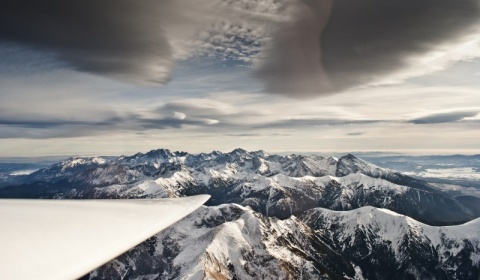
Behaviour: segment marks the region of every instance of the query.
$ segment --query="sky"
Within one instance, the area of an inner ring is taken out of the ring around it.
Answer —
[[[71,155],[112,155],[131,154],[159,148],[191,152],[230,151],[237,147],[272,152],[329,152],[382,151],[422,154],[480,153],[480,13],[480,1],[476,0],[217,0],[88,0],[76,1],[54,0],[5,0],[0,11],[0,157],[29,157]]]

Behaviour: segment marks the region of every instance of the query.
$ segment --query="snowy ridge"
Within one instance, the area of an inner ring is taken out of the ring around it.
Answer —
[[[48,168],[41,169],[30,174],[30,178],[34,180],[42,179],[43,180],[60,177],[72,175],[85,169],[107,165],[107,164],[111,162],[107,159],[100,157],[77,157],[73,158],[70,158],[55,164]]]
[[[332,179],[340,184],[349,188],[357,188],[360,186],[362,186],[364,190],[377,189],[383,189],[392,191],[399,194],[405,193],[409,188],[405,186],[398,185],[383,179],[377,178],[373,178],[365,175],[361,173],[357,173],[353,174],[349,174],[343,177],[333,177]]]
[[[411,277],[418,279],[476,279],[480,271],[479,256],[480,218],[462,225],[445,227],[432,227],[386,209],[366,207],[350,211],[333,211],[320,208],[312,209],[299,218],[293,217],[283,220],[265,217],[249,208],[234,204],[226,204],[217,206],[203,207],[146,243],[132,250],[127,254],[94,271],[91,275],[100,278],[117,278],[122,274],[134,279],[146,276],[163,279],[403,279]],[[143,265],[148,258],[148,266]]]
[[[164,149],[158,149],[149,152],[115,158],[72,158],[33,173],[27,176],[24,188],[15,187],[11,189],[14,194],[23,190],[29,197],[64,198],[141,198],[178,197],[206,193],[212,195],[209,205],[218,205],[224,203],[236,203],[247,206],[263,214],[284,219],[315,207],[320,207],[336,210],[349,210],[368,205],[381,208],[386,208],[412,217],[423,222],[438,225],[461,223],[480,216],[480,208],[462,202],[432,189],[427,183],[381,168],[350,155],[344,156],[338,159],[316,155],[290,155],[286,156],[270,155],[262,151],[249,152],[241,149],[226,153],[216,151],[194,155],[183,152],[174,152]],[[9,189],[0,189],[0,195]],[[27,182],[32,182],[33,186],[29,186]],[[32,190],[38,193],[32,196]],[[40,181],[40,187],[35,184]]]
[[[61,165],[62,166],[61,171],[64,171],[69,168],[72,168],[79,165],[101,165],[107,163],[108,160],[105,159],[100,157],[95,157],[87,158],[75,157],[77,158],[72,158],[68,160],[62,162]]]
[[[439,270],[440,275],[448,275],[453,279],[462,279],[470,273],[462,274],[456,272],[460,266],[468,264],[476,268],[471,272],[478,274],[480,254],[480,218],[471,221],[461,225],[436,227],[427,225],[417,221],[407,216],[401,215],[390,210],[376,208],[368,206],[349,211],[335,211],[319,208],[308,211],[302,216],[302,220],[313,228],[319,233],[326,236],[336,244],[337,248],[348,255],[355,251],[352,257],[359,261],[369,255],[373,259],[378,258],[377,263],[386,262],[385,258],[391,257],[390,262],[397,266],[407,265],[411,267],[411,271],[415,271],[412,275],[419,279],[432,272],[418,270],[418,263],[431,264]]]
[[[58,177],[75,167],[76,172],[109,165],[120,166],[128,166],[132,168],[143,166],[155,169],[160,169],[167,166],[171,168],[182,166],[181,167],[194,170],[205,175],[204,181],[206,182],[210,179],[227,179],[232,177],[243,178],[251,174],[256,174],[268,177],[279,174],[291,177],[301,177],[310,176],[314,177],[331,176],[339,176],[338,173],[344,173],[341,177],[351,173],[376,174],[386,174],[390,172],[356,158],[352,155],[348,155],[338,160],[332,157],[324,157],[316,155],[305,156],[301,155],[292,155],[286,156],[270,155],[263,151],[249,152],[241,149],[237,149],[229,153],[222,153],[217,151],[207,154],[192,155],[184,152],[171,152],[166,149],[157,149],[144,154],[140,153],[129,157],[125,156],[110,160],[101,157],[83,158],[79,157],[68,159],[45,169],[40,170],[37,175],[56,173]]]
[[[457,240],[455,241],[470,240],[476,244],[480,244],[480,218],[475,219],[462,225],[437,227],[424,224],[407,216],[399,214],[391,210],[368,206],[357,209],[348,211],[336,211],[320,208],[312,209],[305,215],[306,219],[315,219],[313,218],[322,219],[321,228],[328,229],[335,225],[343,224],[344,225],[342,234],[338,237],[341,242],[345,241],[349,237],[354,236],[357,230],[361,229],[365,231],[373,229],[380,239],[390,241],[394,244],[398,244],[405,234],[412,234],[422,238],[422,241],[431,242],[434,247],[442,245],[442,240]],[[391,246],[398,252],[398,246]]]
[[[179,222],[169,229],[157,235],[154,250],[151,250],[152,258],[164,260],[155,263],[152,269],[156,269],[156,274],[151,271],[144,271],[145,275],[161,275],[161,279],[296,279],[299,275],[312,279],[328,279],[342,277],[354,277],[356,272],[347,260],[334,252],[314,235],[313,231],[299,220],[294,218],[283,221],[273,218],[267,218],[255,212],[248,208],[233,204],[210,207],[203,207]],[[119,275],[123,275],[130,269],[139,272],[136,264],[141,261],[133,257],[140,253],[134,251],[144,251],[146,247],[134,249],[131,254],[110,263],[91,274],[106,278],[114,278]],[[120,267],[118,263],[125,264]]]

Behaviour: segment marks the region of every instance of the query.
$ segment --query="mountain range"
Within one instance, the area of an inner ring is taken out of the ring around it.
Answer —
[[[59,199],[180,197],[198,194],[208,194],[212,196],[206,205],[170,228],[88,275],[86,279],[108,279],[112,278],[135,279],[479,279],[480,272],[480,199],[472,196],[456,196],[440,191],[427,182],[376,166],[350,154],[338,158],[315,155],[270,155],[263,151],[250,152],[240,149],[227,153],[217,152],[194,154],[159,149],[131,156],[109,157],[70,158],[27,175],[19,175],[9,178],[10,185],[0,188],[0,197],[17,198],[55,198]]]

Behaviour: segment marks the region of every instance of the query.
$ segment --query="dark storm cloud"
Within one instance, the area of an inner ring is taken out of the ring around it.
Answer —
[[[434,114],[420,118],[415,119],[408,122],[415,124],[430,124],[447,123],[459,121],[465,118],[469,117],[473,117],[479,114],[477,113],[479,112],[449,112],[451,113],[446,113]]]
[[[306,0],[304,1],[290,1],[294,20],[279,25],[278,29],[260,61],[258,76],[266,82],[267,91],[296,96],[312,96],[336,92],[376,81],[383,77],[412,64],[407,59],[429,52],[442,44],[455,43],[455,41],[472,32],[473,28],[478,26],[480,19],[480,5],[478,0],[352,0]]]
[[[2,2],[0,13],[0,41],[20,43],[30,47],[55,53],[62,60],[79,70],[144,84],[164,83],[169,79],[170,71],[174,63],[172,57],[171,47],[162,30],[162,14],[168,13],[167,1],[144,0],[140,1],[122,0],[83,0],[79,1],[49,0],[40,1],[30,0],[6,0]]]

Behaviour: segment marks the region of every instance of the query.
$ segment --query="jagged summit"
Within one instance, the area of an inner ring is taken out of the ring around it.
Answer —
[[[246,154],[249,152],[241,148],[237,148],[235,149],[228,154],[235,154],[239,155],[242,154]]]
[[[336,175],[339,176],[344,176],[351,173],[360,173],[371,176],[376,177],[380,177],[385,176],[392,172],[388,170],[379,167],[375,165],[362,160],[358,158],[351,154],[348,154],[338,159]]]

